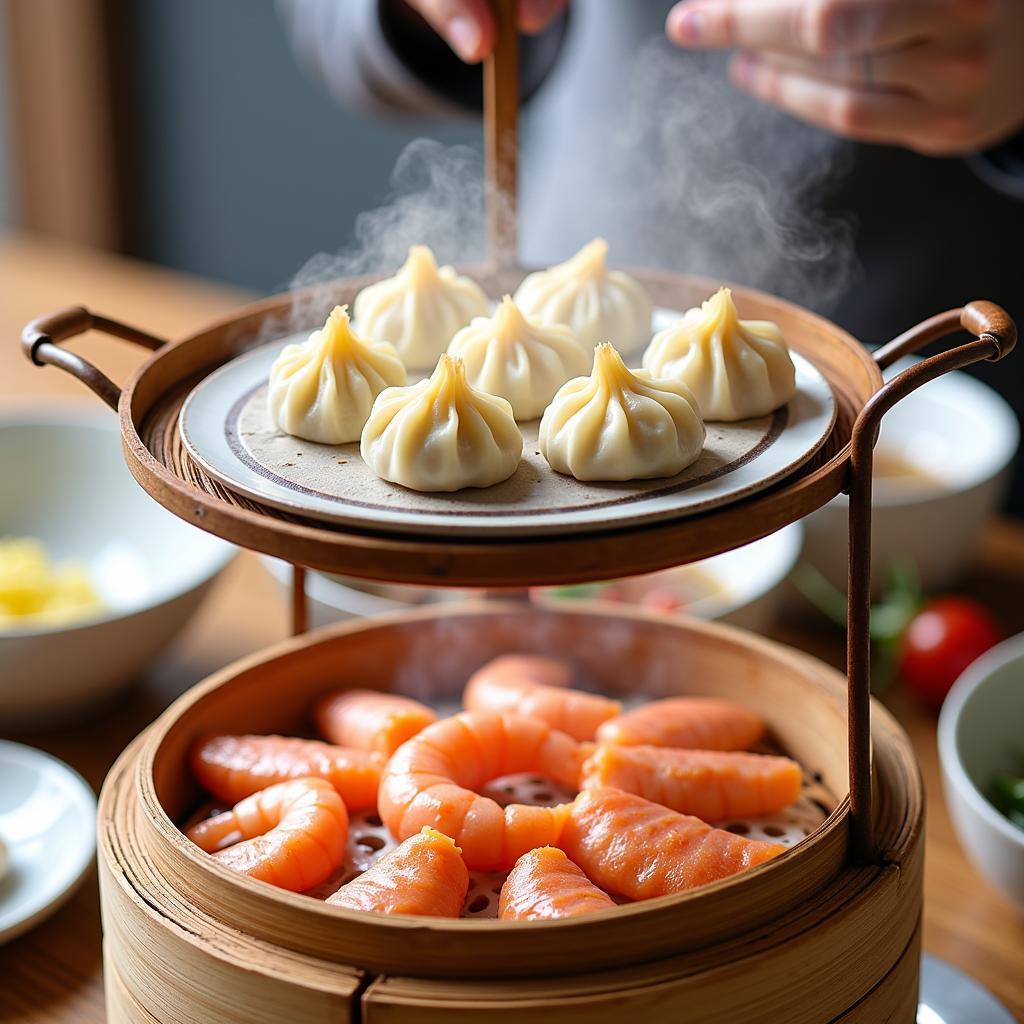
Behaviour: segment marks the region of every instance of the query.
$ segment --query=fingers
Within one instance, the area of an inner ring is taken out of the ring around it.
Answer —
[[[518,0],[517,20],[521,31],[528,34],[538,34],[543,31],[558,14],[566,7],[568,0]]]
[[[880,49],[894,48],[921,40],[986,26],[994,16],[995,0],[685,0],[671,9],[665,26],[670,40],[686,48],[717,48],[738,47],[820,55],[859,54]]]

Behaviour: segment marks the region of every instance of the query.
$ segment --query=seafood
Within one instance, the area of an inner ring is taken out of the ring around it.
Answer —
[[[375,806],[381,773],[387,759],[381,754],[335,746],[317,741],[278,736],[230,735],[203,736],[193,744],[190,753],[191,766],[196,779],[212,796],[232,804],[261,789],[292,778],[314,777],[326,779],[339,794],[350,812]]]
[[[758,716],[743,705],[719,699],[700,697],[675,697],[652,701],[604,723],[597,729],[596,737],[599,743],[614,743],[628,745],[647,745],[708,750],[743,750],[757,742],[765,733],[765,725]]]
[[[569,860],[563,851],[549,846],[532,850],[521,856],[500,890],[499,917],[504,920],[538,920],[566,918],[614,908],[616,904],[609,896],[590,881],[579,867]]]
[[[300,892],[319,884],[337,868],[345,854],[348,826],[348,817],[344,802],[328,781],[317,778],[300,778],[276,784],[242,799],[230,810],[193,826],[186,834],[190,840],[231,869],[288,890]]]
[[[314,712],[314,717],[318,730],[331,742],[342,746],[382,753],[388,758],[404,742],[438,719],[435,712],[414,699],[400,695],[369,690],[342,690],[330,694],[318,702]]]
[[[558,845],[600,888],[638,901],[683,891],[724,878],[774,858],[786,850],[781,844],[751,840],[714,828],[695,817],[680,814],[642,798],[613,788],[584,789],[570,806]]]

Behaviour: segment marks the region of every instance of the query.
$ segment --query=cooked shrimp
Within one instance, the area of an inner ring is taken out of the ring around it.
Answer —
[[[570,807],[559,845],[593,882],[603,889],[638,901],[684,891],[734,874],[767,861],[786,850],[781,844],[746,839],[617,789],[603,788],[583,790]]]
[[[277,736],[220,736],[200,737],[193,745],[190,754],[191,767],[198,782],[216,798],[233,804],[252,793],[276,783],[295,778],[313,777],[326,779],[337,790],[349,812],[375,806],[381,773],[386,760],[385,755],[334,746],[317,741]]]
[[[365,873],[344,885],[326,899],[326,903],[351,909],[390,914],[410,914],[439,917],[459,917],[468,889],[469,875],[460,851],[452,839],[425,825],[420,832],[408,838],[392,851],[374,863]]]
[[[583,788],[613,787],[706,821],[721,821],[727,818],[755,817],[773,813],[795,801],[800,793],[802,778],[800,765],[786,757],[748,753],[687,750],[640,745],[634,746],[602,745],[583,763]]]
[[[764,722],[744,705],[723,700],[699,697],[677,697],[653,701],[603,723],[596,732],[599,743],[638,744],[707,750],[743,750],[757,742],[765,732]]]
[[[464,712],[429,726],[402,746],[389,761],[382,778],[378,804],[379,814],[394,836],[402,841],[428,825],[453,838],[462,850],[465,863],[472,870],[509,870],[522,854],[536,847],[556,844],[565,814],[565,806],[556,808],[511,804],[503,809],[496,801],[473,792],[485,783],[503,775],[532,771],[572,788],[577,788],[582,754],[579,743],[535,718],[489,712]]]
[[[568,677],[568,667],[552,659],[505,655],[483,666],[468,681],[462,702],[467,710],[514,713],[539,719],[580,741],[592,740],[599,724],[621,714],[621,703],[605,697],[567,688],[563,676]],[[558,680],[554,685],[544,682],[545,677]]]
[[[348,817],[343,801],[328,781],[317,778],[301,778],[273,785],[241,800],[230,810],[193,826],[186,834],[191,841],[234,870],[291,891],[303,891],[324,881],[340,865],[346,849]]]
[[[331,742],[342,746],[382,753],[388,757],[404,742],[435,721],[437,717],[433,710],[411,698],[395,694],[369,690],[342,690],[328,695],[319,701],[314,711],[314,717],[318,730]]]
[[[591,882],[579,867],[569,860],[563,851],[552,847],[542,847],[525,853],[517,862],[500,890],[499,917],[504,920],[537,920],[566,918],[614,908],[616,904],[609,896]]]

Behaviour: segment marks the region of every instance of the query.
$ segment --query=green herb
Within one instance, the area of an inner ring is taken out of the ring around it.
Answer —
[[[1024,830],[1024,777],[1019,777],[1007,774],[1000,774],[993,779],[990,787],[989,796],[991,802],[1011,823]]]

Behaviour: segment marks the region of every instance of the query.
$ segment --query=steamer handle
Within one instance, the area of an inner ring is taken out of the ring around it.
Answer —
[[[983,360],[997,361],[1012,352],[1017,339],[1017,327],[1005,311],[993,303],[980,300],[928,319],[879,349],[873,356],[882,369],[926,344],[962,329],[976,336],[974,340],[921,360],[883,385],[866,404],[854,424],[847,484],[849,496],[849,548],[847,659],[852,841],[855,857],[861,861],[873,861],[878,854],[874,844],[870,752],[870,646],[871,520],[873,451],[884,414],[921,386],[945,374]]]
[[[60,344],[89,330],[98,330],[134,343],[154,351],[166,344],[165,340],[133,327],[92,312],[80,306],[73,306],[34,320],[25,327],[22,333],[22,347],[26,356],[37,366],[52,365],[64,370],[82,382],[101,398],[112,410],[117,411],[121,390],[114,382],[84,358],[61,348]]]

